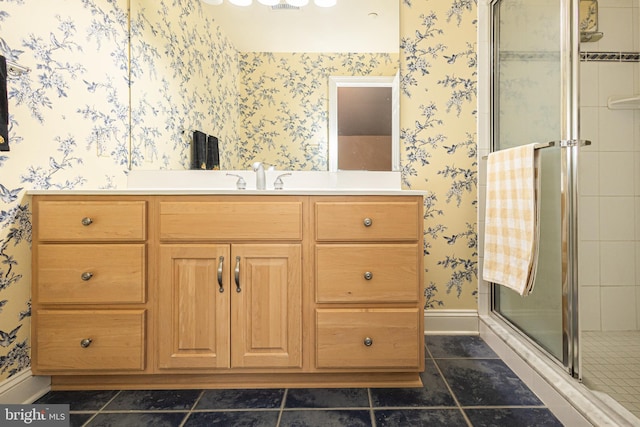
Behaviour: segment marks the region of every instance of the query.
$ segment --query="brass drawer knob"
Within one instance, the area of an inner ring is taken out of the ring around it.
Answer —
[[[80,344],[82,348],[87,348],[91,345],[92,341],[92,339],[88,338],[81,340]]]
[[[89,272],[84,272],[81,274],[81,278],[83,281],[87,281],[89,280],[93,277],[93,273]]]
[[[364,279],[366,280],[370,280],[374,277],[373,276],[372,272],[368,272],[370,271],[364,273]]]
[[[368,337],[367,336],[364,340],[364,345],[368,347],[372,346],[373,342],[372,338]]]
[[[372,219],[370,218],[365,218],[363,222],[364,226],[366,227],[370,227],[372,224]]]
[[[83,217],[81,223],[82,221],[82,225],[87,226],[91,225],[93,222],[93,220],[92,219],[88,217]]]

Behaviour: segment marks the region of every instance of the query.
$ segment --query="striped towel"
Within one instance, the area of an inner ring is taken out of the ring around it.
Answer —
[[[484,280],[500,284],[510,288],[522,295],[528,295],[533,289],[538,257],[539,223],[539,173],[539,159],[534,148],[536,143],[514,148],[501,150],[490,154],[487,163],[487,185],[483,276]]]

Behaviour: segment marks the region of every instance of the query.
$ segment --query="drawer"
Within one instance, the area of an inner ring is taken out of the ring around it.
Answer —
[[[142,201],[54,201],[38,200],[37,205],[37,214],[35,219],[37,230],[38,239],[42,241],[142,241],[146,239],[146,202]]]
[[[417,199],[412,200],[393,202],[315,202],[316,241],[415,241],[421,238],[420,215],[420,206]]]
[[[358,303],[371,302],[389,303],[406,302],[418,302],[420,294],[420,280],[422,248],[415,244],[346,244],[342,245],[317,245],[315,250],[316,260],[316,302],[327,302]]]
[[[160,202],[160,240],[187,240],[192,241],[238,239],[243,240],[302,240],[302,212],[303,204],[300,200],[290,201],[167,201]]]
[[[145,303],[145,244],[42,244],[37,246],[36,257],[36,280],[39,303],[90,303],[101,304],[124,303]]]
[[[420,333],[421,310],[417,308],[405,309],[317,309],[316,314],[316,364],[318,368],[384,368],[405,369],[420,368],[423,356],[423,338]]]
[[[39,371],[140,371],[144,369],[145,310],[77,310],[38,310],[34,332],[37,348],[35,367]]]

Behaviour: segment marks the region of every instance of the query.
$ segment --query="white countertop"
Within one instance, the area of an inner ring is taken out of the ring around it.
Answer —
[[[31,190],[27,191],[27,195],[218,195],[237,196],[250,195],[275,196],[296,195],[300,196],[309,195],[384,195],[392,196],[425,195],[426,191],[412,190],[365,189],[307,189],[273,190],[235,190],[213,189],[189,188],[165,188],[161,189],[122,189],[106,190],[102,189],[90,190]]]
[[[231,195],[235,196],[250,195],[386,195],[394,196],[405,195],[426,195],[425,191],[401,189],[401,172],[341,171],[337,172],[315,171],[266,171],[267,190],[256,190],[255,172],[246,170],[212,171],[188,170],[178,171],[156,170],[154,171],[130,171],[127,180],[127,188],[119,189],[38,190],[28,190],[27,195]],[[237,175],[242,176],[246,183],[246,190],[236,190]],[[281,190],[274,190],[274,182],[280,175],[285,187]]]

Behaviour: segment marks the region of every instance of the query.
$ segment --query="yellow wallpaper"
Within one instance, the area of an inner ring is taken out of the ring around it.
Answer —
[[[179,5],[151,0],[130,0],[131,4],[131,165],[133,169],[188,169],[190,165],[191,143],[193,132],[197,130],[218,137],[222,146],[220,162],[223,168],[228,168],[230,147],[236,146],[238,107],[238,55],[236,49],[215,23],[213,14],[214,8],[202,7],[196,0],[181,0]]]
[[[428,191],[425,200],[425,266],[426,304],[428,309],[477,309],[477,255],[476,192],[477,165],[476,158],[476,4],[472,1],[452,1],[424,0],[420,1],[403,1],[401,8],[401,135],[403,179],[406,187]]]

